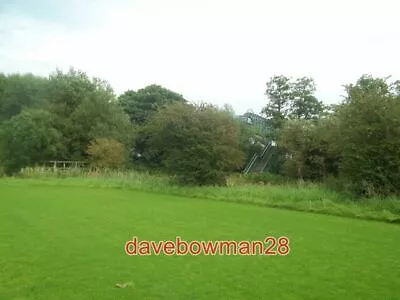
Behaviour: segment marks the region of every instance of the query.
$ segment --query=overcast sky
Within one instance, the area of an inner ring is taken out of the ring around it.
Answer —
[[[365,72],[379,77],[391,75],[400,80],[400,25],[398,0],[361,1],[349,0],[274,0],[91,0],[0,0],[0,73],[29,72],[40,75],[47,75],[58,67],[66,70],[71,66],[110,82],[118,95],[128,89],[136,90],[154,82],[182,94],[188,100],[212,102],[219,105],[230,103],[238,114],[252,108],[257,114],[267,101],[264,95],[265,85],[271,76],[281,74],[294,77],[311,76],[316,80],[318,92],[317,96],[326,103],[338,102],[343,91],[342,85],[355,81]]]

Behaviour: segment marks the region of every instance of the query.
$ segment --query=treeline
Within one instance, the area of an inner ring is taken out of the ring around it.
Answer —
[[[365,74],[354,84],[345,85],[346,96],[340,104],[332,106],[317,118],[311,117],[304,114],[284,115],[276,109],[272,110],[278,132],[278,144],[283,162],[281,173],[287,176],[300,179],[328,182],[331,186],[357,195],[370,196],[384,196],[400,193],[400,81],[393,81],[389,84],[389,78],[374,78]],[[287,104],[284,99],[292,99],[291,103],[296,102],[296,97],[285,84],[286,80],[281,79],[276,90],[290,91],[284,95],[281,91],[270,103],[282,103]]]
[[[248,160],[259,147],[254,141],[264,139],[277,141],[280,165],[277,172],[285,176],[297,179],[329,182],[337,187],[359,194],[372,195],[399,194],[400,152],[399,100],[400,86],[398,81],[390,84],[384,79],[364,76],[355,84],[346,86],[346,98],[339,105],[327,107],[314,96],[315,84],[312,78],[293,79],[282,76],[273,76],[267,84],[266,93],[269,101],[262,113],[268,118],[270,129],[265,137],[256,136],[249,126],[238,120],[229,105],[221,108],[206,103],[194,104],[177,93],[157,85],[151,85],[137,91],[129,90],[118,97],[108,83],[97,78],[89,78],[85,73],[71,69],[67,72],[57,71],[45,78],[28,74],[0,75],[0,166],[7,175],[17,174],[22,167],[40,165],[50,160],[75,160],[86,161],[94,166],[110,168],[143,168],[165,172],[174,176],[182,184],[223,184],[230,173],[242,170]]]
[[[8,176],[17,173],[22,167],[40,164],[52,159],[61,160],[83,160],[89,157],[87,151],[90,144],[98,139],[109,139],[124,146],[124,151],[128,151],[133,143],[132,126],[128,117],[117,103],[116,97],[108,83],[95,78],[89,79],[86,74],[75,70],[71,70],[67,73],[57,71],[46,78],[30,75],[0,75],[0,145],[1,165]]]
[[[0,165],[6,175],[16,174],[24,167],[44,164],[50,160],[65,160],[86,161],[95,166],[109,168],[119,168],[142,167],[163,171],[176,176],[177,180],[183,183],[206,184],[216,183],[223,184],[226,176],[231,172],[242,168],[245,162],[245,153],[249,147],[247,132],[241,123],[235,119],[230,109],[216,107],[209,104],[194,104],[189,102],[179,94],[157,85],[151,85],[137,91],[130,90],[117,97],[109,84],[97,78],[89,78],[85,73],[71,69],[65,73],[58,70],[46,78],[25,74],[0,75]]]

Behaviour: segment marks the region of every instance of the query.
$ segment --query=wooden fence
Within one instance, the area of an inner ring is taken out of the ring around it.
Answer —
[[[86,162],[82,161],[48,161],[48,162],[53,169],[57,169],[60,168],[64,169],[71,168],[81,168],[86,166],[87,164]]]

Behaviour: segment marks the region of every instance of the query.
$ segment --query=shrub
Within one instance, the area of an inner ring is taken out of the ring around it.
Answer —
[[[0,129],[0,158],[6,174],[11,175],[19,172],[24,167],[33,165],[37,163],[52,159],[58,154],[63,147],[61,143],[61,133],[53,127],[53,122],[54,118],[47,111],[41,110],[24,110],[19,114],[4,122]]]
[[[191,105],[178,103],[159,110],[149,121],[144,130],[149,137],[148,142],[149,146],[145,154],[148,158],[157,155],[160,159],[162,165],[170,175],[176,175],[176,180],[183,184],[212,185],[225,185],[227,174],[243,165],[244,153],[239,148],[239,129],[237,123],[228,115],[209,105]]]
[[[378,79],[367,76],[363,76],[356,85],[347,87],[348,95],[346,102],[337,112],[340,136],[334,141],[340,148],[342,158],[340,164],[340,176],[350,183],[351,190],[358,195],[369,196],[386,196],[392,194],[400,194],[400,121],[399,117],[400,111],[400,97],[395,93],[391,92],[390,86],[382,79]]]
[[[91,165],[96,167],[116,169],[124,166],[126,162],[126,155],[124,145],[112,139],[100,138],[92,141],[88,147],[87,152],[89,155],[89,160]]]

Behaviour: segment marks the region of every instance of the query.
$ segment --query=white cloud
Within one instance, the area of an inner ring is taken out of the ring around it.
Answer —
[[[395,1],[364,2],[348,1],[268,1],[250,0],[246,1],[210,0],[205,1],[171,0],[143,0],[135,1],[89,3],[85,10],[92,10],[90,19],[80,26],[35,18],[15,13],[0,17],[0,47],[0,69],[9,72],[30,72],[46,75],[57,67],[66,68],[73,66],[109,81],[119,93],[127,89],[137,89],[152,83],[158,83],[177,91],[192,100],[203,100],[220,104],[229,102],[239,113],[251,108],[258,112],[266,101],[263,93],[266,81],[274,74],[284,74],[290,76],[313,76],[317,82],[319,95],[327,102],[337,101],[342,90],[341,85],[355,80],[364,73],[371,73],[377,76],[393,75],[400,79],[400,64],[397,58],[400,48],[399,36],[400,30],[396,20],[398,8]]]

